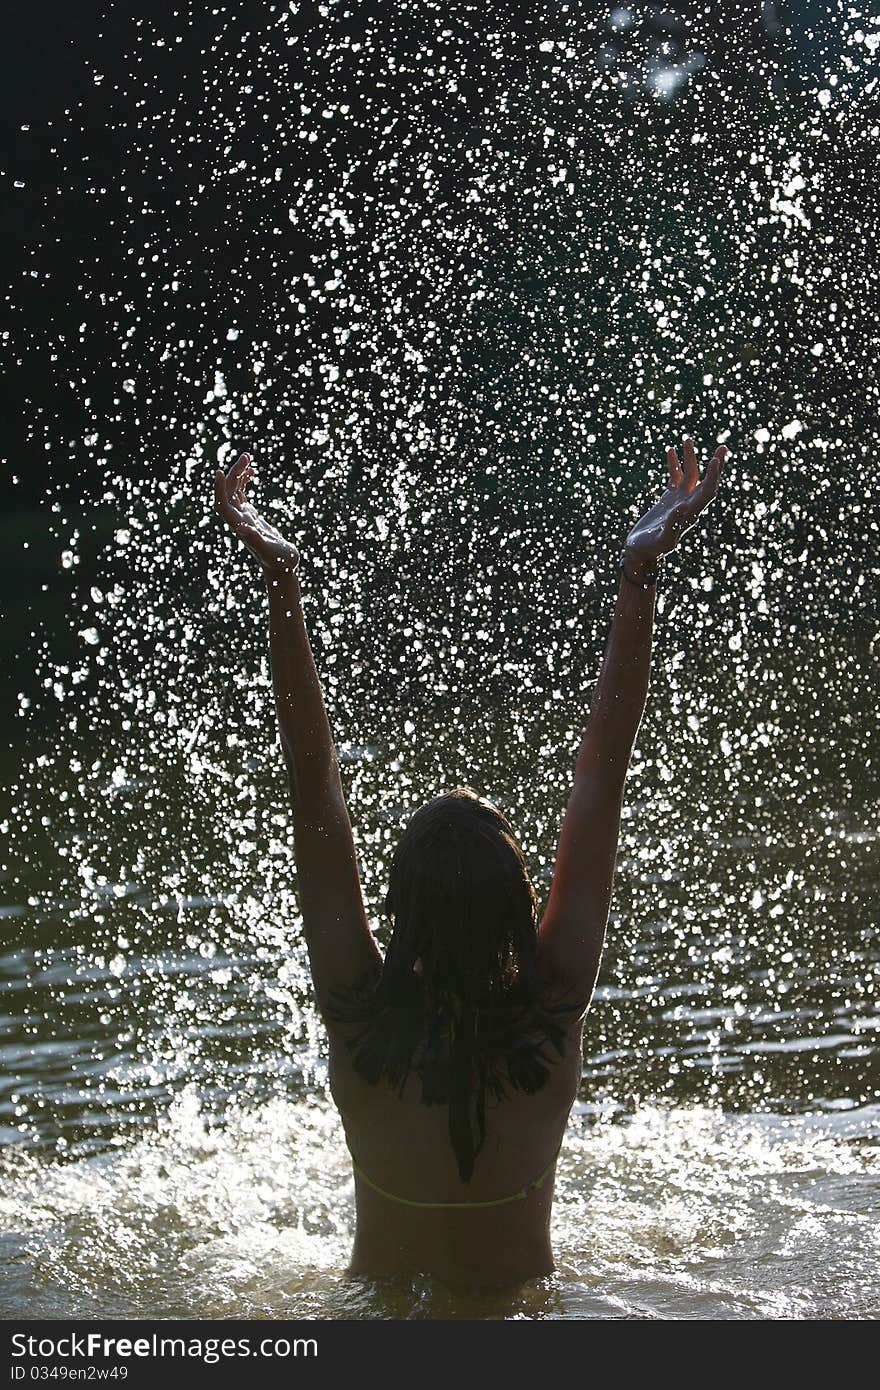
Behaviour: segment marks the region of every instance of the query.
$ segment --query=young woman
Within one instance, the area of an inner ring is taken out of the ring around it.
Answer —
[[[596,982],[610,904],[625,778],[647,695],[658,565],[716,494],[727,449],[719,446],[701,480],[693,440],[685,438],[681,463],[674,448],[668,450],[669,486],[626,538],[611,632],[582,741],[561,831],[551,893],[539,923],[535,891],[511,826],[496,806],[461,786],[424,805],[410,820],[394,853],[385,907],[392,930],[384,961],[367,922],[339,766],[301,608],[298,551],[245,500],[255,470],[247,453],[215,479],[216,509],[261,565],[268,585],[271,665],[281,741],[290,784],[300,903],[316,999],[329,1034],[331,1087],[352,1156],[356,1191],[356,1233],[350,1270],[358,1274],[427,1273],[452,1286],[509,1286],[553,1271],[550,1224],[555,1164],[581,1075],[583,1022]]]

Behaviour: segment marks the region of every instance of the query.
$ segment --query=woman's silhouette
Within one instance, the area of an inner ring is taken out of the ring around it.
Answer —
[[[536,895],[513,830],[499,810],[467,787],[456,787],[419,810],[405,829],[393,858],[386,907],[392,932],[384,961],[368,925],[336,754],[301,608],[297,550],[245,500],[254,469],[247,453],[215,479],[216,509],[263,567],[268,586],[271,663],[281,742],[290,783],[300,902],[317,1003],[329,1033],[332,1094],[340,1112],[355,1171],[357,1223],[350,1271],[366,1275],[424,1272],[455,1286],[508,1286],[553,1271],[550,1224],[555,1162],[581,1075],[583,1022],[596,982],[610,905],[626,773],[648,690],[657,566],[716,494],[727,449],[718,447],[701,481],[693,441],[685,438],[682,463],[670,447],[668,488],[626,538],[611,631],[576,764],[546,911],[538,922]]]

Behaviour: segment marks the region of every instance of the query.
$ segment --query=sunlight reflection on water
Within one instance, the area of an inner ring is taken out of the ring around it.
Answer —
[[[877,1316],[880,1281],[880,1108],[827,1117],[730,1116],[711,1109],[647,1105],[624,1120],[571,1119],[558,1174],[554,1221],[557,1273],[509,1295],[454,1295],[427,1279],[373,1281],[344,1277],[354,1216],[351,1168],[335,1112],[321,1101],[276,1101],[230,1114],[221,1126],[208,1121],[191,1086],[175,1102],[158,1130],[119,1150],[72,1162],[39,1163],[28,1151],[8,1150],[2,1161],[3,1252],[14,1279],[0,1306],[9,1315],[26,1296],[30,1316],[282,1317],[854,1317]]]

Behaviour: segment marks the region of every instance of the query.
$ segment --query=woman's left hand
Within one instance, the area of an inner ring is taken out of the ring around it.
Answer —
[[[684,533],[693,526],[699,515],[714,497],[728,450],[723,444],[718,446],[706,470],[704,477],[700,480],[693,438],[686,437],[683,444],[683,470],[674,447],[667,450],[670,480],[668,487],[657,503],[636,523],[627,536],[626,551],[643,564],[648,564],[673,550]]]

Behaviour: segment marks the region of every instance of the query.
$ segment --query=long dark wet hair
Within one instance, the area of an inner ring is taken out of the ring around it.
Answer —
[[[392,930],[379,983],[372,990],[335,999],[331,1012],[337,1021],[361,1025],[348,1042],[357,1072],[372,1085],[384,1079],[402,1093],[411,1072],[420,1078],[422,1103],[449,1104],[449,1136],[463,1181],[469,1181],[485,1137],[486,1095],[501,1101],[509,1088],[529,1093],[540,1090],[549,1074],[548,1046],[561,1057],[565,1030],[554,1011],[542,1004],[537,968],[538,900],[510,822],[495,806],[461,785],[417,810],[407,825],[393,855],[385,908]]]

